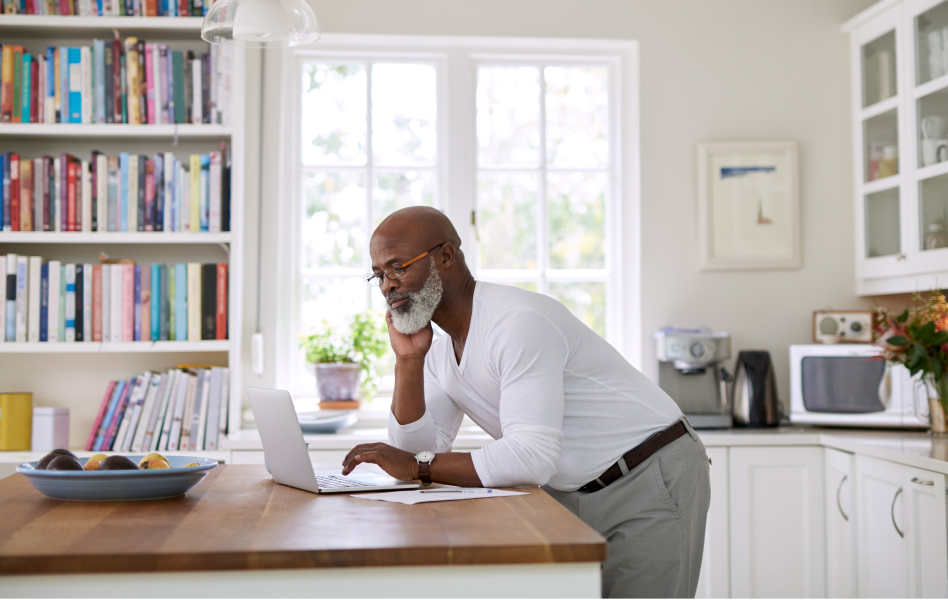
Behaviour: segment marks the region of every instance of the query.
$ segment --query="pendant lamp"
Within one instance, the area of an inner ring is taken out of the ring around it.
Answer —
[[[270,48],[284,46],[296,46],[316,41],[320,38],[320,29],[314,12],[305,0],[217,0],[210,7],[202,25],[201,38],[211,43],[260,48]]]

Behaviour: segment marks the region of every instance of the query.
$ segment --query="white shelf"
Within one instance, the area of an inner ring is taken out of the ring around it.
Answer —
[[[231,232],[215,233],[158,232],[0,232],[0,244],[9,243],[79,244],[225,244],[231,242],[232,236]]]
[[[0,125],[0,137],[73,138],[125,138],[172,139],[176,136],[180,139],[227,139],[233,134],[229,127],[210,124],[171,124],[149,125],[109,124],[89,124],[5,123]]]
[[[8,342],[0,343],[0,353],[43,353],[47,354],[60,353],[149,353],[172,352],[227,352],[231,350],[231,340],[208,340],[195,342],[181,341],[135,342],[75,342],[71,343],[63,342]]]
[[[113,29],[119,30],[125,38],[129,33],[157,35],[164,39],[180,39],[200,42],[200,32],[204,17],[98,17],[19,15],[5,15],[0,15],[0,32],[6,37],[63,37],[67,35],[74,37],[95,37],[111,39]]]

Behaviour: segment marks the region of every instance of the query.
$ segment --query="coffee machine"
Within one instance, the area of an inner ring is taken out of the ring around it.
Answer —
[[[729,428],[733,422],[727,385],[734,380],[723,365],[730,357],[730,337],[728,333],[712,331],[708,329],[685,329],[665,328],[654,334],[658,364],[659,385],[679,406],[691,425],[697,429]]]

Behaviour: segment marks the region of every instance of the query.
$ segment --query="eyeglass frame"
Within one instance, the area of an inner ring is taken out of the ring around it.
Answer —
[[[394,272],[401,269],[401,274],[396,276],[390,275],[385,269],[378,273],[374,273],[366,278],[367,283],[376,287],[380,287],[382,283],[382,276],[390,280],[394,280],[401,279],[406,273],[407,267],[425,257],[435,250],[446,244],[448,242],[442,242],[414,258],[402,264],[395,263],[389,268]],[[378,283],[373,282],[377,279]]]

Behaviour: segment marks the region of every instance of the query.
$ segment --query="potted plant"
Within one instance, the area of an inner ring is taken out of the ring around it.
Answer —
[[[379,361],[388,348],[387,328],[383,317],[375,311],[365,311],[354,316],[347,327],[334,327],[324,320],[322,329],[300,336],[300,347],[304,350],[307,362],[314,364],[321,409],[345,409],[358,408],[363,398],[372,399],[380,376]]]
[[[882,307],[877,308],[877,343],[883,350],[883,356],[888,362],[905,365],[913,376],[919,375],[918,386],[923,386],[927,392],[932,433],[937,436],[948,436],[948,423],[945,418],[948,411],[948,303],[942,293],[933,290],[925,299],[920,293],[913,294],[911,305],[898,315]]]

